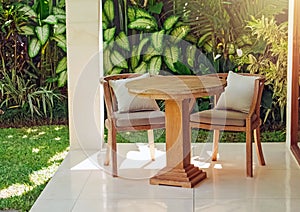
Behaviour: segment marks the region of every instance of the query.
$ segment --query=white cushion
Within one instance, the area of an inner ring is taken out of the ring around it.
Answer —
[[[125,87],[126,83],[131,81],[143,78],[150,77],[150,75],[148,74],[143,74],[143,75],[136,77],[117,80],[110,80],[109,82],[111,87],[112,87],[117,99],[118,105],[118,112],[122,113],[127,112],[138,111],[155,110],[159,110],[159,108],[155,100],[154,99],[146,98],[140,98],[135,95],[129,93],[127,88]]]
[[[258,77],[252,76],[244,76],[230,71],[227,78],[227,85],[224,92],[221,95],[217,103],[216,108],[217,109],[229,109],[239,111],[246,113],[248,113],[251,105],[254,92],[255,80],[259,78]]]

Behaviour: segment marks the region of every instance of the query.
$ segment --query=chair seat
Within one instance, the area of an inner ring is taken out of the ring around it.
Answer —
[[[246,118],[248,114],[242,112],[230,110],[224,110],[210,109],[212,110],[207,110],[195,113],[190,116],[190,121],[193,122],[209,124],[214,125],[223,125],[238,126],[242,127],[246,126]],[[252,122],[253,122],[257,119],[257,115],[255,113],[252,117]]]
[[[136,112],[122,113],[114,112],[114,116],[116,120],[116,126],[118,127],[137,126],[163,124],[165,123],[165,116],[164,112],[160,111],[139,111],[141,112]]]

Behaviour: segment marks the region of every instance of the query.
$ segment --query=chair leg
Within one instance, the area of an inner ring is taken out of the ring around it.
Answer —
[[[147,132],[148,136],[148,140],[150,152],[151,160],[154,161],[155,159],[155,151],[154,138],[154,134],[153,130],[148,130]]]
[[[247,129],[246,132],[246,169],[247,177],[253,177],[253,168],[252,163],[253,165],[252,157],[253,159],[252,152],[252,133],[250,129]]]
[[[257,157],[258,157],[260,165],[264,166],[265,165],[265,161],[262,149],[260,135],[260,127],[259,127],[255,129],[254,130],[254,139],[256,146]]]
[[[214,130],[213,133],[213,150],[212,157],[212,161],[217,161],[218,147],[220,135],[220,131],[218,130]]]
[[[117,169],[117,155],[116,138],[116,129],[113,127],[112,127],[111,123],[107,120],[105,123],[108,130],[108,136],[107,143],[106,156],[105,160],[104,165],[107,166],[110,164],[110,156],[112,152],[112,173],[113,177],[117,177],[118,176]]]
[[[117,149],[116,134],[117,134],[116,129],[112,127],[111,133],[112,143],[112,173],[113,177],[117,177],[118,176],[117,163]]]
[[[112,147],[112,142],[111,133],[111,129],[108,129],[108,134],[107,143],[106,152],[106,156],[104,164],[106,166],[108,166],[110,162],[110,155]]]
[[[111,134],[112,136],[111,128],[111,124],[106,118],[105,123],[105,127],[107,128],[108,132],[107,137],[107,141],[106,156],[105,160],[104,165],[107,166],[110,164],[110,156],[112,145],[112,138]]]

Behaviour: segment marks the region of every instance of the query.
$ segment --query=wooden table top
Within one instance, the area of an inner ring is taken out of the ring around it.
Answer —
[[[126,86],[128,88],[129,92],[137,95],[155,99],[171,99],[178,98],[176,99],[197,98],[203,96],[211,96],[220,93],[224,88],[226,81],[222,80],[217,77],[207,76],[204,75],[200,76],[191,76],[183,75],[163,76],[159,75],[146,78],[135,80],[127,83]]]

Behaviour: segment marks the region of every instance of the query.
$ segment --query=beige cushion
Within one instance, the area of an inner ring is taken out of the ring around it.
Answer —
[[[224,92],[221,95],[219,99],[215,108],[218,109],[228,109],[240,111],[247,113],[249,112],[254,92],[255,80],[259,78],[258,77],[250,76],[243,76],[230,71],[227,78],[227,85]]]
[[[218,110],[214,109],[212,110],[207,110],[195,113],[190,116],[191,123],[192,122],[203,123],[215,125],[221,125],[240,126],[242,127],[246,125],[246,120],[247,114],[242,112],[229,110]],[[256,120],[257,118],[256,114],[255,113],[252,117],[252,122]]]
[[[123,113],[123,112],[136,111],[155,110],[159,110],[159,108],[155,100],[154,99],[146,98],[140,98],[136,96],[129,93],[128,90],[125,85],[128,82],[138,79],[149,77],[149,74],[145,74],[140,76],[132,78],[123,79],[117,80],[110,80],[109,83],[115,93],[118,105],[118,112]]]
[[[165,116],[164,112],[160,111],[144,111],[140,112],[120,113],[115,112],[114,115],[116,119],[116,126],[118,127],[137,126],[144,125],[163,124],[165,123]]]

